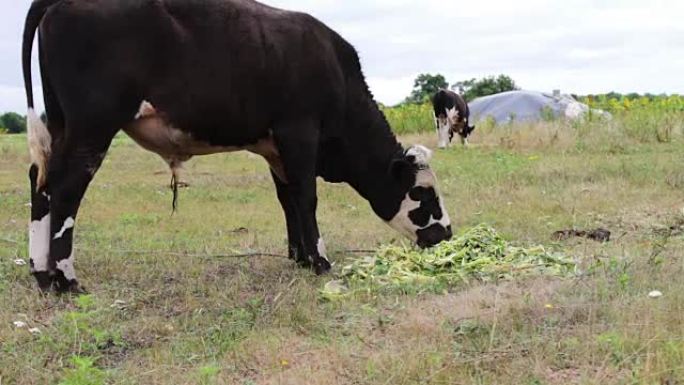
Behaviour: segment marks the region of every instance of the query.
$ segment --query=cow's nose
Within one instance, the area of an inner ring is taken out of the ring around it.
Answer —
[[[417,245],[422,248],[426,248],[434,246],[438,244],[443,241],[450,239],[453,236],[451,226],[444,227],[439,224],[434,224],[426,229],[419,230],[417,233],[418,236]]]

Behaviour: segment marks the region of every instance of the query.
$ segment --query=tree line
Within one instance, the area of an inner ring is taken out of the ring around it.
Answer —
[[[4,132],[9,133],[21,133],[26,131],[26,117],[17,113],[13,112],[8,112],[0,115],[0,133]]]
[[[464,97],[466,101],[470,101],[476,98],[508,91],[519,90],[520,88],[510,76],[502,74],[497,76],[489,76],[479,79],[473,78],[456,82],[450,85],[444,76],[440,74],[431,74],[425,73],[420,75],[415,79],[413,89],[410,95],[405,99],[403,103],[419,104],[429,101],[436,92],[440,89],[451,89],[459,93]]]
[[[468,103],[476,98],[521,89],[518,85],[510,76],[503,74],[495,76],[489,76],[478,79],[473,78],[468,80],[463,80],[450,84],[442,74],[434,74],[424,73],[417,76],[414,82],[414,86],[411,93],[401,104],[420,104],[429,102],[433,95],[440,89],[450,89],[461,94]],[[570,94],[575,100],[595,99],[618,100],[628,100],[632,101],[646,98],[652,101],[670,96],[666,94],[658,94],[647,93],[643,94],[635,93],[628,93],[624,94],[612,91],[604,94],[584,95]]]

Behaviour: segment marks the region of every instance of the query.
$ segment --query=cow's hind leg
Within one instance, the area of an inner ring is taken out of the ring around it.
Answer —
[[[48,270],[52,288],[58,292],[82,292],[77,280],[74,268],[73,235],[76,216],[83,196],[96,171],[100,166],[117,129],[102,130],[92,129],[84,129],[89,125],[81,125],[76,127],[67,127],[67,134],[62,142],[54,149],[49,162],[49,170],[47,179],[48,191],[50,198],[50,242],[48,264]]]
[[[29,229],[29,259],[31,273],[36,277],[39,287],[44,291],[49,289],[51,285],[51,281],[48,270],[48,263],[50,239],[50,222],[49,199],[44,185],[39,185],[39,166],[34,163],[30,165],[29,175],[31,191],[31,215]]]
[[[50,289],[52,281],[49,272],[50,222],[50,198],[47,183],[47,175],[48,163],[52,149],[52,144],[59,141],[63,128],[61,116],[61,111],[52,109],[55,104],[49,86],[45,85],[46,109],[51,112],[50,128],[40,119],[33,108],[29,108],[27,117],[28,140],[31,163],[29,170],[30,192],[31,203],[29,233],[29,258],[30,270],[37,280],[40,288],[44,291]]]
[[[291,201],[295,217],[299,224],[302,253],[310,261],[313,268],[317,274],[322,274],[330,270],[331,266],[325,254],[325,247],[320,235],[316,218],[317,201],[316,190],[316,162],[320,124],[314,119],[303,119],[277,124],[273,129],[273,134],[284,168],[288,182],[286,186],[280,186],[286,189],[286,194]]]

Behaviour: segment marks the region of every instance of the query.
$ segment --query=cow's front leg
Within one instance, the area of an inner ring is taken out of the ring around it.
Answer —
[[[317,200],[316,189],[316,166],[319,132],[318,119],[304,119],[292,122],[282,123],[274,127],[273,134],[283,165],[287,179],[286,192],[292,202],[292,207],[300,232],[299,236],[303,255],[309,260],[316,274],[322,274],[328,272],[331,267],[326,255],[324,243],[321,238],[316,219]]]
[[[46,288],[51,288],[60,293],[69,292],[84,292],[77,280],[74,267],[73,234],[76,217],[83,196],[96,171],[100,166],[109,142],[101,146],[93,147],[70,146],[66,145],[50,158],[48,180],[50,203],[50,214],[49,257],[47,263],[47,278],[51,284]],[[46,279],[44,273],[42,278],[37,276],[39,283]],[[45,285],[41,283],[41,288],[46,289]]]
[[[288,254],[289,258],[295,260],[300,266],[307,267],[312,266],[308,256],[304,253],[304,249],[302,244],[301,229],[294,201],[288,190],[287,184],[280,179],[273,171],[272,176],[276,187],[277,195],[279,201],[283,209],[285,215],[288,238]]]

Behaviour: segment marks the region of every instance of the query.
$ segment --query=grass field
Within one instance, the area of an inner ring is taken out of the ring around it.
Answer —
[[[80,210],[76,233],[76,268],[89,296],[40,296],[26,266],[15,265],[15,259],[27,259],[28,185],[28,153],[23,136],[0,136],[0,385],[9,384],[377,384],[684,384],[684,144],[681,137],[682,120],[675,120],[666,141],[656,135],[635,136],[621,126],[631,124],[619,119],[576,126],[555,121],[536,125],[478,128],[467,151],[459,147],[436,152],[433,164],[456,230],[486,222],[518,245],[541,244],[577,257],[584,273],[576,279],[538,278],[487,284],[472,282],[444,293],[364,295],[333,303],[322,300],[318,291],[330,277],[317,277],[281,257],[230,258],[229,254],[257,251],[278,254],[287,252],[284,220],[264,160],[244,153],[197,158],[187,164],[183,179],[191,186],[180,191],[179,212],[172,216],[168,173],[161,159],[140,149],[125,137],[117,137]],[[319,183],[319,224],[337,267],[357,256],[344,250],[370,248],[400,240],[348,186]],[[553,230],[599,227],[613,231],[613,240],[605,245],[579,238],[559,243],[551,240]],[[437,139],[425,133],[401,138],[404,143],[422,142],[434,148]],[[663,292],[661,299],[648,298],[651,290]],[[17,329],[15,321],[27,324]]]

